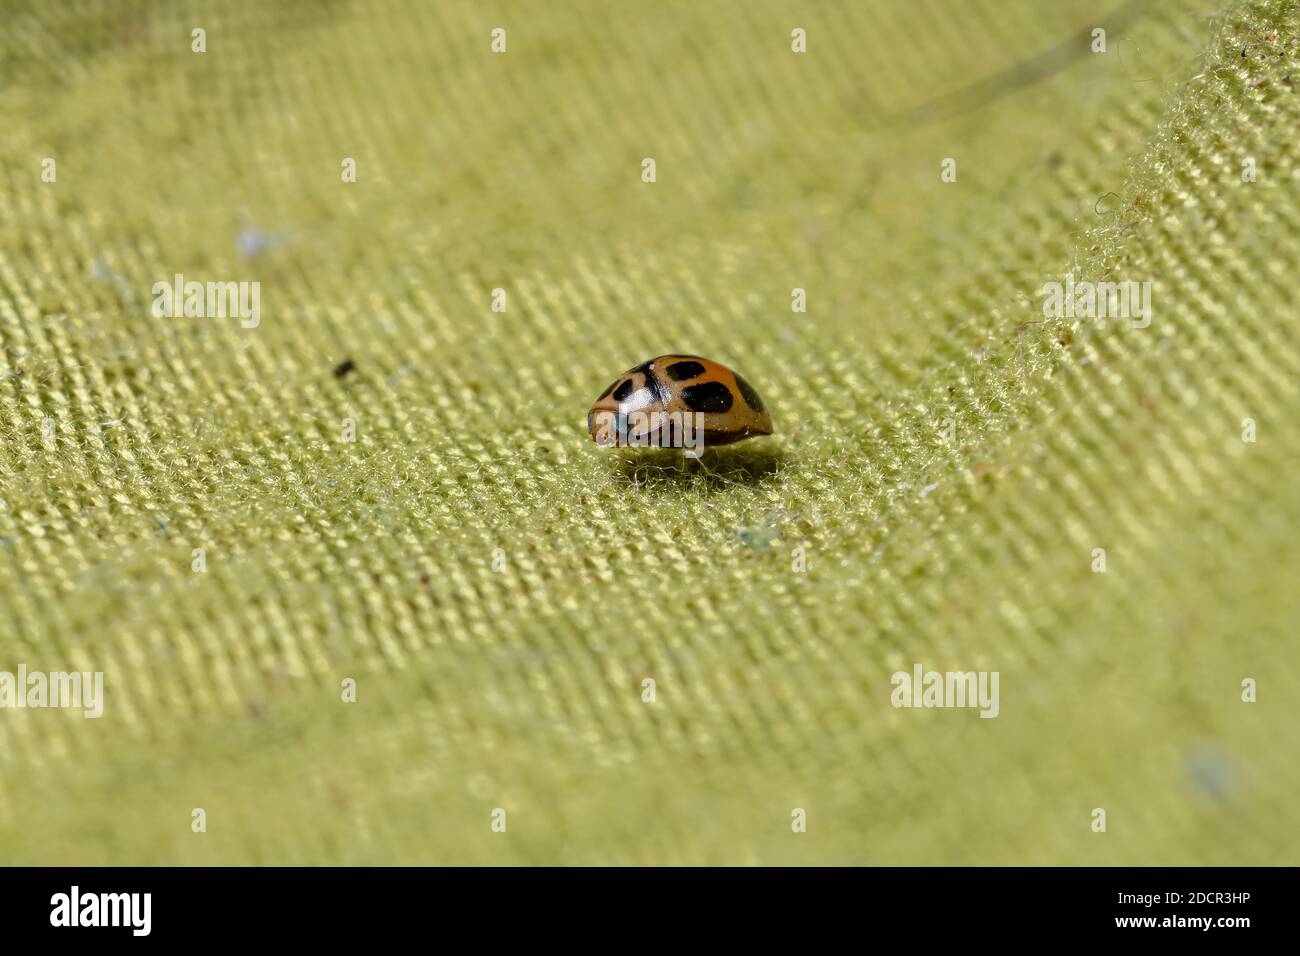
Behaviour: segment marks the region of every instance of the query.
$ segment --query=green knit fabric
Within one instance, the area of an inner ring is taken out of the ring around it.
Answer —
[[[6,15],[0,43],[0,671],[103,671],[105,713],[0,708],[0,863],[181,864],[1296,864],[1300,847],[1299,544],[1300,5],[1293,0],[1245,0],[1216,13],[1194,0],[899,0],[823,2],[122,2],[28,2]],[[741,371],[770,405],[778,433],[685,464],[672,455],[596,448],[584,431],[589,404],[622,369],[669,351],[706,355]],[[1152,322],[1044,317],[1039,288],[1071,279],[1152,282]],[[1000,712],[892,707],[892,673],[998,671]],[[154,283],[260,282],[260,319],[154,316]]]

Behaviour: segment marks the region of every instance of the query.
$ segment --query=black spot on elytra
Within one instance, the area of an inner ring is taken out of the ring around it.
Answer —
[[[697,377],[705,372],[705,367],[698,362],[689,360],[676,362],[667,366],[666,371],[669,377],[675,381],[681,381]]]
[[[618,382],[616,379],[615,382],[611,383],[598,397],[596,401],[599,402],[611,394]]]
[[[709,413],[725,413],[731,409],[733,402],[732,393],[722,382],[710,381],[684,388],[681,396],[689,408],[696,412]]]
[[[758,394],[750,384],[737,373],[735,379],[740,392],[744,400],[749,407],[756,412],[760,412],[764,411],[764,406],[762,400]]]
[[[631,378],[625,378],[613,392],[613,398],[620,402],[625,400],[633,393],[633,383]]]

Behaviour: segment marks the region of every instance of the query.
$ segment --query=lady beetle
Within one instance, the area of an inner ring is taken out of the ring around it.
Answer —
[[[751,437],[772,434],[772,422],[757,391],[738,374],[721,364],[699,356],[673,354],[658,356],[625,372],[601,394],[587,415],[590,435],[600,445],[681,447],[698,451],[699,447],[730,444]]]

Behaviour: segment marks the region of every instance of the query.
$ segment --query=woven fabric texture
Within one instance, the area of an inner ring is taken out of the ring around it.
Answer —
[[[0,863],[289,864],[1277,864],[1298,862],[1300,341],[1295,286],[1300,254],[1300,7],[1292,0],[1233,3],[957,0],[663,2],[32,2],[6,13],[0,52],[0,670],[104,672],[103,716],[58,709],[0,708]],[[706,355],[742,371],[770,405],[778,433],[685,463],[671,454],[599,449],[585,435],[586,408],[617,373],[667,351]],[[1000,712],[893,707],[891,675],[914,669],[998,672]],[[1151,321],[1045,316],[1040,288],[1070,280],[1151,283]],[[155,315],[155,284],[185,280],[259,283],[259,318]]]

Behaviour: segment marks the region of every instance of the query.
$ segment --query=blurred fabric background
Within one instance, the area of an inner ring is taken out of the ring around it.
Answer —
[[[32,2],[7,5],[0,59],[0,669],[104,671],[104,714],[0,709],[0,862],[107,864],[1295,864],[1298,860],[1300,412],[1296,279],[1300,250],[1300,9],[1290,0],[1234,3],[1011,0],[828,2]],[[779,434],[709,456],[706,471],[591,444],[583,423],[590,402],[623,369],[662,352],[700,353],[738,368],[767,399]],[[1038,288],[1066,277],[1153,282],[1153,321],[1044,320]],[[1000,712],[894,709],[890,674],[926,669],[1000,672]],[[261,283],[261,320],[154,317],[152,287],[174,277]]]

